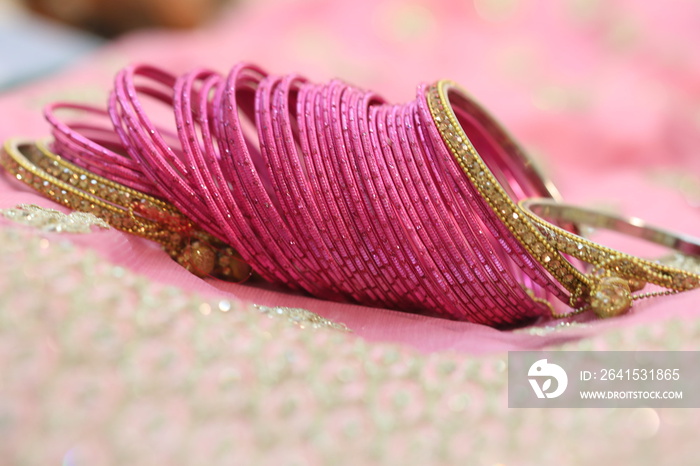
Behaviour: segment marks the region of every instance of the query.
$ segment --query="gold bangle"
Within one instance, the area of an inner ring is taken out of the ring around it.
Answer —
[[[6,142],[0,154],[0,164],[11,174],[43,195],[71,209],[91,213],[104,220],[114,228],[158,242],[170,256],[194,274],[202,277],[209,275],[232,281],[242,281],[251,276],[252,270],[233,249],[200,229],[173,206],[161,200],[106,179],[73,164],[51,152],[44,141],[33,143],[13,139]]]
[[[523,214],[522,210],[508,194],[478,153],[458,120],[449,100],[449,92],[454,91],[464,94],[455,83],[443,79],[427,89],[427,97],[430,110],[441,136],[449,149],[470,181],[500,220],[536,261],[541,265],[570,293],[569,304],[573,307],[581,306],[580,290],[590,290],[593,283],[588,276],[578,270],[559,253],[542,234],[538,228]],[[533,174],[537,175],[535,168],[526,161],[527,167]],[[543,187],[549,190],[552,185],[545,182]],[[519,152],[520,157],[524,158],[523,154]]]
[[[589,275],[595,284],[589,292],[589,307],[597,314],[604,317],[618,315],[628,310],[634,300],[686,291],[700,287],[700,271],[673,266],[627,254],[601,245],[565,230],[552,222],[573,222],[577,224],[610,230],[665,246],[700,260],[700,239],[651,226],[636,218],[626,218],[560,203],[547,199],[528,199],[519,203],[522,210],[547,239],[552,247],[563,253],[592,265],[593,273]],[[633,291],[639,291],[647,282],[667,289],[667,291],[632,295]],[[585,290],[577,290],[580,295]]]

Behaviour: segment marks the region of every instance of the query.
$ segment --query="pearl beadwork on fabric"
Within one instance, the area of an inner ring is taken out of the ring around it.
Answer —
[[[623,465],[642,454],[653,464],[681,463],[692,454],[698,419],[688,409],[508,410],[505,353],[474,357],[446,352],[427,355],[391,344],[371,344],[312,318],[302,325],[293,318],[277,318],[277,308],[252,307],[229,299],[203,299],[172,288],[160,286],[59,239],[6,228],[0,231],[0,274],[0,343],[2,454],[7,464],[100,464],[167,465],[264,463],[285,464],[518,464],[524,455],[536,464],[591,464],[602,452],[586,445],[614,445],[615,460]],[[700,325],[674,321],[614,331],[561,347],[568,350],[694,349],[700,339]],[[551,442],[563,431],[577,442]],[[674,448],[663,448],[671,440]]]
[[[45,208],[34,204],[21,204],[12,208],[4,209],[0,209],[0,214],[10,220],[37,228],[47,232],[68,233],[90,233],[93,226],[106,229],[111,227],[103,220],[90,213],[80,212],[73,212],[68,214],[52,209]]]

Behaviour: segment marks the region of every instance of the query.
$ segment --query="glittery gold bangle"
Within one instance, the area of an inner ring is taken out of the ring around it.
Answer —
[[[231,281],[243,281],[251,275],[251,269],[234,250],[200,229],[171,205],[161,200],[98,176],[63,159],[49,150],[45,142],[32,143],[9,139],[0,153],[0,164],[17,179],[27,184],[45,196],[71,209],[91,213],[104,220],[114,228],[158,242],[170,256],[197,276],[211,275]]]
[[[700,287],[700,274],[693,270],[670,266],[654,261],[641,258],[606,247],[572,233],[550,222],[574,222],[580,225],[606,229],[665,246],[697,259],[700,254],[700,239],[667,231],[648,225],[640,219],[632,218],[627,219],[613,215],[582,208],[554,202],[546,199],[529,199],[518,203],[524,212],[537,226],[553,247],[562,252],[592,265],[596,274],[594,287],[590,294],[590,306],[598,315],[605,316],[617,315],[626,311],[634,300],[689,290]],[[668,289],[668,291],[631,295],[635,291],[639,291],[647,282]]]
[[[443,80],[429,87],[427,97],[430,111],[442,138],[464,172],[481,197],[487,202],[492,211],[530,255],[550,273],[571,295],[569,303],[574,308],[583,304],[579,298],[583,295],[578,290],[590,290],[592,283],[589,277],[575,268],[547,240],[538,229],[523,213],[521,209],[510,196],[476,150],[458,120],[449,100],[449,92],[453,90],[462,93],[454,82]]]
[[[440,81],[428,90],[428,100],[431,113],[443,139],[472,184],[499,219],[537,262],[570,292],[569,303],[575,311],[564,314],[551,313],[557,318],[591,310],[601,317],[611,317],[625,312],[631,307],[632,301],[654,296],[671,294],[699,287],[700,276],[695,273],[631,256],[596,244],[553,224],[547,222],[523,207],[536,205],[541,208],[547,207],[549,213],[556,212],[559,220],[576,225],[590,223],[611,226],[630,234],[632,229],[620,226],[625,222],[628,226],[633,222],[571,207],[561,207],[555,200],[522,201],[518,206],[509,195],[478,153],[458,120],[449,100],[449,93],[454,90],[461,92],[453,82]],[[643,229],[646,236],[671,246],[690,243],[674,243],[678,235],[667,233],[655,235],[649,227]],[[651,283],[668,289],[660,292],[644,293],[632,296],[633,292],[640,290],[647,283]],[[572,257],[592,265],[591,269],[584,272],[577,269],[567,257]]]

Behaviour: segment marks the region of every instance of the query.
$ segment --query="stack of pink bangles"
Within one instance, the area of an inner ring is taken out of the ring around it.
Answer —
[[[226,76],[201,68],[178,77],[149,65],[129,66],[118,73],[106,109],[58,102],[45,109],[54,139],[50,150],[39,151],[29,143],[8,142],[0,159],[5,168],[46,195],[72,207],[92,212],[118,227],[125,225],[102,213],[119,203],[90,188],[90,183],[130,193],[123,215],[150,217],[128,203],[138,198],[177,212],[214,243],[232,248],[263,280],[331,300],[346,300],[378,307],[424,313],[497,326],[520,324],[542,316],[560,317],[590,310],[601,316],[621,315],[636,300],[700,287],[700,274],[677,261],[670,265],[631,256],[586,240],[575,233],[581,225],[610,228],[669,246],[688,256],[700,255],[700,241],[622,219],[561,204],[555,189],[540,174],[509,135],[477,104],[450,81],[419,86],[415,100],[403,105],[389,104],[380,96],[337,80],[317,85],[298,75],[274,76],[250,64],[237,64]],[[183,247],[170,253],[195,255],[208,276],[217,256],[204,245],[194,251],[187,237]],[[133,225],[124,230],[157,240],[173,225],[152,214],[149,229]],[[81,117],[69,122],[58,119],[57,112],[79,109]],[[568,311],[556,310],[553,297],[572,308]],[[71,195],[102,200],[76,203]],[[66,179],[46,168],[62,166]]]

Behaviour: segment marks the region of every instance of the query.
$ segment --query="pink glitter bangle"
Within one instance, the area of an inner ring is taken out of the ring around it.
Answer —
[[[280,282],[278,278],[268,273],[269,267],[260,265],[265,259],[250,253],[260,248],[244,239],[253,236],[240,227],[244,223],[230,190],[226,188],[227,182],[220,165],[221,156],[213,133],[216,129],[217,113],[216,98],[210,99],[211,94],[221,88],[223,77],[208,70],[195,70],[178,78],[175,84],[173,102],[176,125],[186,162],[192,169],[196,182],[193,187],[205,201],[208,215],[212,217],[219,238],[240,249],[246,251],[246,261],[250,264],[258,264],[257,268],[266,280],[272,282]],[[234,217],[240,221],[231,221]]]
[[[256,122],[260,144],[258,171],[269,188],[265,190],[253,185],[252,187],[264,201],[263,208],[257,203],[259,217],[266,225],[270,241],[277,243],[285,249],[284,255],[278,259],[290,259],[294,261],[293,266],[299,273],[299,280],[303,287],[315,295],[337,300],[343,296],[328,270],[329,263],[315,257],[315,247],[307,241],[314,235],[304,234],[314,230],[314,226],[306,224],[301,231],[294,227],[299,213],[298,207],[290,208],[286,199],[289,195],[289,185],[294,182],[293,177],[289,177],[278,168],[279,152],[273,131],[272,114],[279,116],[281,109],[272,106],[274,89],[282,78],[268,76],[261,81],[256,93]]]
[[[365,233],[362,228],[358,204],[360,195],[349,171],[346,147],[343,142],[343,133],[337,116],[332,115],[340,104],[340,83],[331,83],[317,88],[314,100],[315,118],[314,125],[318,143],[318,152],[310,154],[314,160],[317,174],[323,184],[323,195],[319,200],[326,203],[332,214],[330,219],[341,233],[340,239],[345,245],[350,255],[350,263],[369,285],[368,291],[377,297],[379,305],[388,306],[393,292],[392,288],[380,274],[376,261],[372,259],[370,251],[371,245],[366,244]],[[333,94],[337,95],[337,101],[333,101]]]
[[[352,171],[358,184],[365,193],[363,200],[367,217],[366,223],[377,233],[378,260],[385,272],[383,278],[409,302],[405,305],[409,309],[420,306],[427,308],[447,305],[447,298],[443,295],[434,295],[432,278],[423,275],[428,263],[416,255],[416,249],[410,240],[404,227],[403,212],[397,211],[391,205],[392,186],[382,183],[378,167],[384,163],[384,155],[378,141],[377,114],[387,105],[379,105],[374,94],[357,91],[353,92],[354,98],[347,103],[349,110],[343,124],[349,128],[347,143],[355,155],[355,167]]]
[[[394,122],[387,122],[390,134],[396,131],[395,147],[403,146],[403,150],[394,152],[407,154],[396,164],[402,173],[401,179],[412,181],[404,185],[411,198],[405,205],[416,210],[419,220],[420,232],[430,239],[431,249],[438,252],[432,255],[442,258],[445,278],[451,282],[451,288],[463,290],[477,301],[476,315],[471,319],[482,320],[490,316],[496,307],[500,313],[508,312],[508,303],[498,297],[498,292],[493,291],[489,282],[489,275],[481,264],[484,255],[480,250],[469,225],[460,231],[453,226],[454,217],[444,209],[442,197],[436,188],[431,175],[427,171],[431,154],[424,149],[420,151],[415,126],[410,122],[414,118],[415,106],[411,104],[404,107],[399,115],[394,116]]]
[[[426,151],[426,155],[430,156],[430,167],[437,186],[441,191],[445,205],[449,207],[458,229],[463,234],[479,235],[480,239],[471,238],[467,243],[472,249],[481,245],[481,251],[487,250],[495,255],[492,261],[498,260],[498,264],[491,272],[498,270],[505,272],[505,267],[499,263],[513,261],[520,267],[526,267],[525,263],[514,251],[520,246],[518,242],[507,235],[507,231],[489,209],[484,208],[482,204],[483,200],[473,188],[455,163],[438,132],[429,111],[421,88],[417,102],[419,133]],[[544,312],[543,306],[529,298],[518,285],[507,290],[517,304],[515,309],[519,309],[520,320],[527,317],[531,318]],[[522,281],[506,273],[501,283],[495,282],[496,289],[500,290],[503,286]],[[509,317],[500,315],[507,310],[507,307],[500,311],[493,311],[505,321]]]
[[[157,127],[153,124],[141,105],[139,98],[140,93],[150,96],[154,96],[159,100],[166,98],[165,94],[153,88],[142,85],[136,87],[135,77],[147,78],[151,84],[158,84],[172,88],[176,81],[175,77],[153,67],[141,65],[128,67],[117,73],[114,89],[110,96],[109,105],[109,112],[115,129],[129,155],[134,159],[144,172],[159,188],[164,196],[207,231],[213,232],[207,218],[198,211],[188,208],[188,203],[197,195],[186,180],[191,174],[182,159],[182,151],[178,149],[177,136]],[[172,94],[169,100],[172,105]]]
[[[139,175],[140,170],[133,159],[129,158],[111,126],[100,126],[94,123],[95,119],[102,118],[109,124],[108,114],[105,110],[87,105],[57,102],[46,106],[44,110],[45,117],[52,127],[52,133],[54,137],[53,150],[61,153],[63,157],[72,162],[80,162],[82,166],[96,174],[108,177],[114,181],[151,195],[158,194],[158,189],[153,184]],[[66,110],[80,111],[84,116],[93,117],[89,120],[65,123],[56,116],[54,112]]]
[[[327,141],[324,129],[326,120],[321,110],[324,87],[313,84],[306,84],[300,89],[298,118],[300,145],[304,158],[304,165],[310,192],[321,216],[320,223],[320,230],[334,246],[336,259],[340,261],[348,274],[352,275],[356,288],[367,298],[364,302],[384,305],[383,292],[378,289],[365,261],[361,258],[353,239],[356,234],[342,202],[334,202],[338,193],[331,188],[337,185],[335,181],[336,171],[332,169],[327,169],[324,162],[330,159],[330,145]]]
[[[462,196],[457,196],[456,201],[461,202],[464,196],[473,199],[468,205],[479,210],[489,229],[503,249],[526,275],[530,277],[536,285],[529,290],[536,295],[546,291],[565,301],[569,296],[562,288],[532,256],[532,252],[523,237],[528,233],[536,234],[530,225],[522,224],[527,230],[515,235],[510,222],[521,220],[521,212],[512,202],[517,201],[510,184],[498,181],[508,178],[501,169],[507,163],[503,159],[496,161],[482,158],[472,144],[465,130],[460,126],[448,97],[458,92],[454,83],[442,82],[425,90],[426,99],[423,111],[424,121],[436,148],[442,152],[442,169],[452,174],[452,178],[458,183]],[[534,182],[519,185],[520,193],[537,192],[538,187]],[[498,125],[486,115],[482,115],[485,126],[480,127],[481,132],[485,128],[494,128]],[[532,169],[531,176],[520,176],[518,180],[526,182],[534,177],[536,172]],[[480,148],[487,154],[497,153],[503,156],[503,152],[488,151],[488,145]],[[516,165],[525,160],[514,155],[513,161]],[[548,249],[543,245],[541,252],[539,246],[535,252],[545,254]],[[467,101],[467,96],[463,93],[458,103]],[[544,190],[548,184],[541,182],[539,189]],[[461,155],[467,152],[471,155],[464,160]],[[549,192],[543,192],[540,197],[549,197]],[[509,172],[516,173],[518,169],[510,167]],[[524,165],[523,172],[532,165]],[[513,142],[510,147],[516,147]],[[465,172],[468,176],[465,180]],[[517,154],[511,153],[506,156]]]
[[[338,288],[346,297],[358,301],[372,302],[376,298],[365,293],[365,287],[345,265],[337,253],[333,252],[335,245],[330,235],[324,234],[327,220],[320,215],[315,192],[308,185],[308,180],[304,170],[305,164],[301,157],[301,147],[296,147],[306,135],[300,131],[299,115],[303,112],[304,103],[299,96],[302,88],[306,87],[304,79],[294,75],[290,75],[280,78],[274,92],[268,136],[270,140],[267,145],[274,144],[277,149],[269,152],[271,159],[271,174],[275,184],[279,202],[288,214],[290,226],[301,240],[301,244],[308,244],[310,249],[309,254],[315,258],[322,273],[328,274]]]
[[[435,302],[444,309],[444,312],[457,316],[461,313],[474,313],[478,309],[473,303],[477,296],[465,297],[448,283],[441,272],[436,254],[429,254],[432,244],[426,245],[423,239],[422,220],[418,218],[411,200],[407,199],[406,190],[403,179],[399,177],[390,177],[390,170],[398,165],[393,159],[393,147],[395,143],[386,131],[386,115],[394,113],[395,108],[375,108],[370,114],[373,130],[368,131],[373,144],[381,155],[371,166],[379,165],[374,170],[381,177],[376,184],[382,195],[387,197],[386,213],[393,219],[389,223],[399,238],[395,244],[403,244],[409,260],[405,263],[408,267],[408,276],[412,278],[411,286],[427,294],[424,298],[424,306],[429,306],[431,302]]]
[[[228,221],[236,225],[241,232],[239,237],[231,240],[244,242],[241,254],[262,275],[274,283],[281,283],[293,289],[299,289],[298,274],[294,268],[281,267],[278,262],[286,259],[280,245],[270,240],[263,223],[259,218],[253,203],[261,204],[266,209],[272,209],[271,201],[257,198],[257,194],[267,197],[250,152],[258,150],[245,134],[243,123],[238,112],[243,112],[248,121],[254,120],[254,103],[256,86],[267,75],[260,68],[244,63],[236,66],[231,70],[223,84],[217,92],[215,99],[218,103],[215,120],[218,130],[217,139],[221,156],[220,161],[225,182],[230,185],[230,209],[231,217]],[[248,189],[251,185],[258,191],[250,193]]]
[[[403,278],[405,270],[390,259],[393,253],[392,246],[403,242],[392,235],[392,230],[388,229],[377,203],[378,199],[372,176],[368,171],[368,163],[375,162],[382,154],[372,148],[361,135],[364,132],[360,129],[366,121],[365,134],[372,133],[370,108],[383,103],[383,99],[375,94],[357,89],[335,80],[331,85],[336,90],[334,99],[331,104],[331,109],[335,109],[331,124],[335,134],[339,157],[336,168],[342,175],[341,186],[347,186],[345,200],[366,251],[371,269],[376,275],[375,279],[391,302],[392,307],[404,307],[411,310],[411,305],[415,306],[415,287],[408,285]]]

